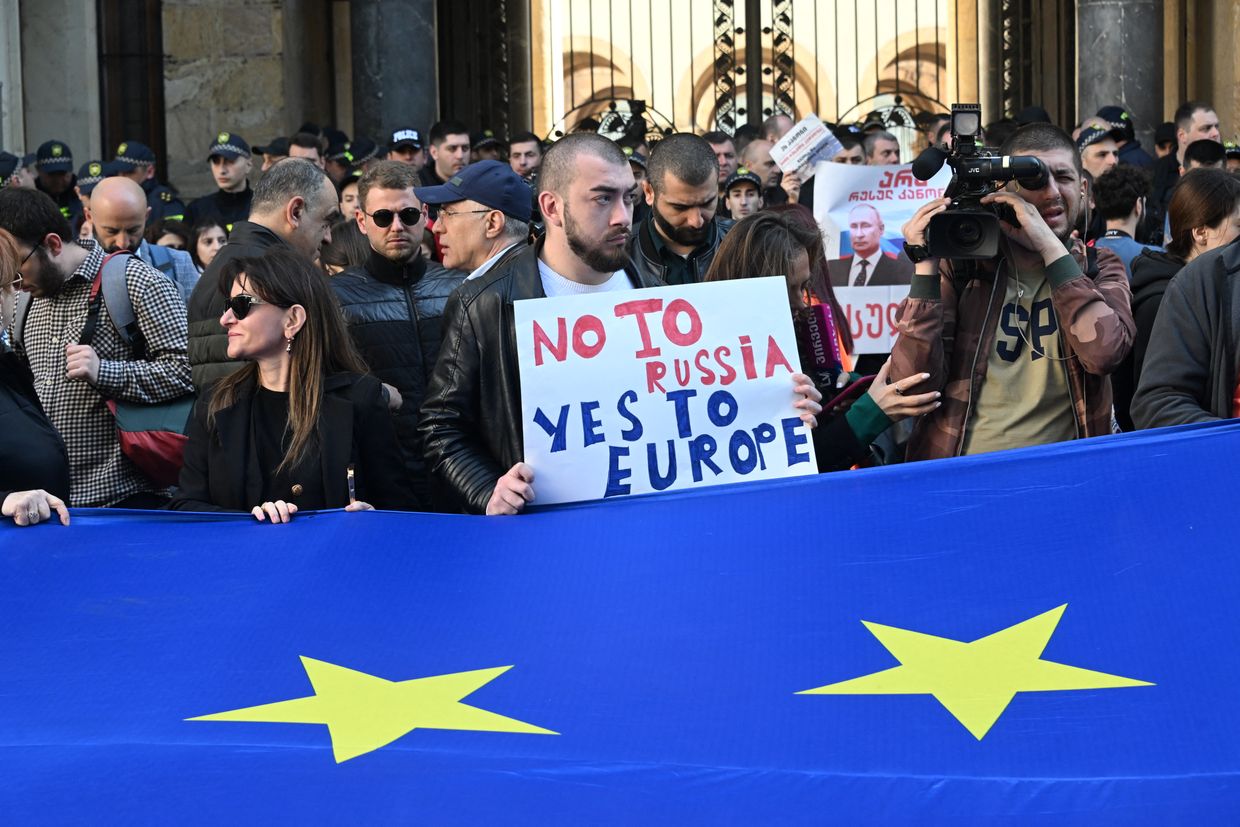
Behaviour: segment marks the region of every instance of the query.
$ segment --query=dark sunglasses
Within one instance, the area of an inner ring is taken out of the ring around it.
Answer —
[[[269,304],[268,303],[251,295],[242,293],[228,298],[226,302],[226,306],[239,321],[246,317],[253,306],[258,305]]]
[[[395,212],[387,209],[381,209],[371,213],[366,213],[374,222],[377,227],[387,229],[393,222],[394,217],[398,216],[403,226],[412,227],[421,219],[422,211],[417,208],[408,207]]]

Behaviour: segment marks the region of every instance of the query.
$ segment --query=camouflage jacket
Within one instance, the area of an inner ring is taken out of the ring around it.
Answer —
[[[979,263],[978,271],[958,295],[950,261],[941,263],[939,279],[914,275],[909,296],[901,306],[890,376],[893,382],[917,373],[930,373],[929,379],[908,393],[941,390],[943,406],[917,421],[907,449],[908,461],[956,456],[961,454],[974,400],[984,380],[1007,287],[1008,267],[996,259]],[[1085,246],[1078,241],[1070,254],[1047,268],[1072,400],[1078,438],[1111,433],[1112,399],[1109,376],[1131,350],[1135,328],[1130,307],[1131,294],[1125,268],[1119,257],[1107,249],[1096,250],[1096,268],[1090,268]]]

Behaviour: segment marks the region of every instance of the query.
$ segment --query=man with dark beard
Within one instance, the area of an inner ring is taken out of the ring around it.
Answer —
[[[99,182],[90,193],[90,209],[94,236],[105,253],[127,250],[168,277],[177,287],[183,300],[187,302],[200,276],[189,253],[152,244],[143,237],[151,210],[146,193],[140,185],[125,177],[114,176]]]
[[[717,218],[719,165],[710,143],[698,136],[683,133],[669,136],[657,144],[649,159],[647,178],[642,184],[645,200],[651,209],[650,217],[635,228],[630,246],[630,253],[638,269],[645,277],[661,280],[670,285],[698,283],[712,263],[720,241],[733,222]]]
[[[420,424],[428,465],[469,511],[491,515],[518,514],[534,497],[533,471],[524,463],[517,347],[512,304],[518,300],[659,286],[658,278],[633,269],[627,251],[636,185],[628,160],[616,144],[598,134],[574,133],[559,140],[547,151],[541,167],[538,203],[547,232],[535,245],[503,262],[481,278],[466,282],[449,300],[445,314],[445,337],[422,411]],[[712,169],[706,182],[713,205],[716,183]]]

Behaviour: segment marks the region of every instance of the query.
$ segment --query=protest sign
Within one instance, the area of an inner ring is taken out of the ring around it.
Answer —
[[[799,173],[802,181],[808,180],[814,176],[817,162],[828,162],[844,148],[828,128],[814,115],[810,115],[798,123],[781,139],[771,148],[771,157],[784,173]]]
[[[810,431],[798,418],[791,374],[801,372],[783,276],[522,301],[514,303],[520,370],[525,461],[534,468],[537,504],[560,503],[817,473]]]
[[[877,286],[873,287],[835,287],[834,292],[846,315],[853,340],[855,354],[886,353],[891,352],[897,329],[899,306],[909,292],[909,286]]]
[[[819,163],[814,195],[814,214],[823,234],[830,279],[840,302],[847,312],[856,354],[890,353],[899,303],[906,297],[914,267],[903,251],[902,227],[924,203],[942,197],[952,172],[946,167],[929,181],[921,182],[913,176],[910,165],[867,166]]]

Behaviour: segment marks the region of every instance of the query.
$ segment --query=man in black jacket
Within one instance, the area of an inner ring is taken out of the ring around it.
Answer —
[[[253,207],[254,190],[250,189],[249,176],[252,170],[252,154],[250,146],[241,136],[228,132],[219,132],[208,149],[208,159],[218,191],[191,201],[184,213],[185,222],[192,226],[211,218],[221,221],[230,233],[236,224],[247,219]]]
[[[524,299],[659,286],[657,276],[634,269],[626,251],[637,187],[628,160],[616,144],[597,134],[575,133],[559,140],[546,152],[540,172],[539,206],[547,225],[546,235],[534,246],[500,264],[484,277],[466,282],[447,302],[444,342],[423,408],[420,425],[428,464],[470,511],[495,515],[519,513],[534,498],[533,471],[523,461],[521,402],[513,302]],[[713,210],[716,182],[713,169],[706,181]],[[703,140],[712,164],[715,158]]]
[[[256,188],[249,220],[238,222],[224,245],[196,285],[188,303],[189,337],[189,355],[195,389],[201,392],[206,385],[229,375],[242,365],[227,357],[227,335],[219,320],[225,309],[225,298],[220,288],[219,273],[227,262],[236,258],[257,256],[274,247],[290,248],[310,259],[317,259],[320,246],[331,241],[330,226],[341,218],[336,190],[323,170],[304,159],[288,158],[277,163],[265,174]]]
[[[717,218],[719,166],[713,148],[704,138],[687,133],[670,135],[657,144],[649,159],[647,178],[642,184],[646,203],[650,206],[650,217],[635,228],[629,254],[643,276],[674,285],[700,282],[713,260],[720,241],[733,222]]]
[[[400,161],[378,161],[360,178],[356,221],[372,247],[368,263],[339,274],[331,282],[341,305],[351,336],[374,375],[399,394],[392,400],[397,436],[404,450],[408,476],[421,502],[440,511],[451,507],[451,498],[438,496],[425,464],[417,419],[438,354],[442,335],[442,315],[449,295],[464,279],[466,272],[446,268],[421,256],[420,245],[426,222],[426,214],[414,191],[419,179],[417,169]]]

